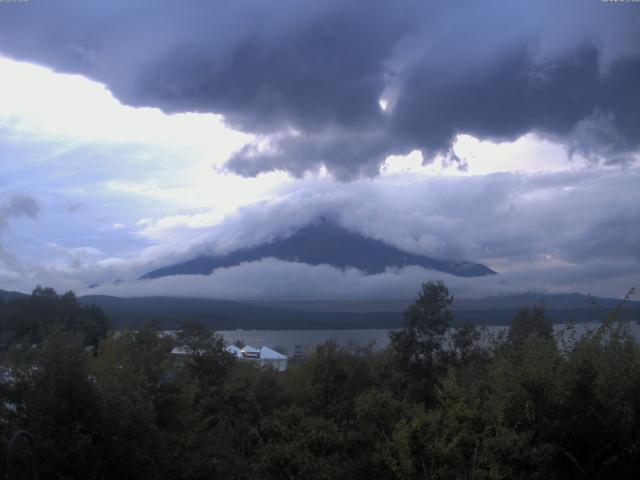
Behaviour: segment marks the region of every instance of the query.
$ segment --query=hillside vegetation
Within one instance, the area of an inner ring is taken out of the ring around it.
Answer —
[[[542,307],[522,307],[513,318],[509,330],[494,339],[485,339],[469,324],[450,331],[452,297],[441,282],[428,282],[405,312],[403,327],[392,332],[388,349],[376,352],[366,347],[343,349],[331,341],[317,348],[307,361],[291,366],[286,374],[236,361],[224,348],[224,340],[199,323],[187,322],[176,340],[161,336],[151,327],[108,334],[97,307],[78,307],[70,293],[60,296],[45,288],[10,308],[34,322],[14,334],[1,351],[3,375],[0,384],[0,451],[4,452],[12,432],[26,428],[35,440],[42,479],[212,479],[405,479],[592,478],[615,479],[635,478],[640,468],[640,350],[618,308],[612,311],[597,328],[578,338],[569,325],[557,339]],[[27,474],[31,464],[26,449],[14,464],[18,474]],[[169,353],[176,343],[188,346],[193,353],[178,361]]]

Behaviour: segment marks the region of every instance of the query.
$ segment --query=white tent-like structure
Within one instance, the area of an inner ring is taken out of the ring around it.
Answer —
[[[287,360],[288,360],[286,356],[274,350],[267,347],[263,346],[260,351],[260,363],[261,367],[266,366],[273,368],[279,371],[287,371]]]
[[[286,360],[287,358],[286,356],[268,347],[264,346],[263,346],[260,351],[260,358],[262,359],[275,360]]]
[[[259,349],[248,345],[242,348],[235,345],[228,345],[225,350],[239,360],[256,362],[261,367],[268,367],[276,369],[278,371],[286,371],[287,367],[288,357],[268,347],[264,346]],[[171,352],[180,364],[184,364],[184,358],[189,355],[193,354],[192,349],[187,346],[179,345],[173,348]]]
[[[242,350],[238,347],[235,345],[230,345],[226,347],[226,351],[238,358],[243,358]]]
[[[247,345],[241,349],[242,355],[243,353],[244,358],[259,358],[260,356],[260,350],[256,348],[249,345]]]
[[[193,350],[187,346],[181,345],[175,347],[171,350],[171,354],[174,355],[182,356],[189,355],[193,354]]]

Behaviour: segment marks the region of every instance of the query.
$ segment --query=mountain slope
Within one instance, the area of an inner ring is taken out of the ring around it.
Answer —
[[[117,327],[138,327],[149,322],[156,322],[161,328],[176,328],[185,320],[189,319],[201,322],[216,330],[241,329],[294,330],[397,328],[402,325],[403,318],[402,311],[413,301],[407,300],[380,301],[322,302],[263,302],[255,304],[232,301],[200,298],[146,297],[125,298],[95,295],[79,297],[81,303],[99,305]],[[477,325],[508,325],[520,306],[544,303],[547,317],[555,323],[563,323],[573,318],[578,322],[601,322],[619,301],[614,299],[597,298],[600,307],[595,307],[587,296],[575,294],[564,295],[524,294],[518,295],[477,299],[458,299],[452,307],[455,326],[468,322]],[[628,302],[622,311],[623,318],[640,319],[640,302]]]
[[[396,328],[401,325],[402,317],[400,312],[343,313],[308,311],[299,311],[259,306],[234,301],[200,298],[158,297],[137,297],[127,298],[97,295],[79,297],[79,301],[84,304],[94,304],[101,307],[117,328],[128,327],[136,328],[147,323],[152,323],[162,328],[178,328],[184,320],[198,321],[216,330],[237,329],[271,329],[275,330],[290,329],[343,329]]]
[[[340,268],[356,268],[368,274],[382,273],[389,267],[419,266],[463,277],[491,275],[497,273],[484,265],[463,261],[446,261],[406,252],[378,240],[366,237],[329,222],[323,221],[305,227],[289,237],[282,238],[247,249],[238,250],[223,256],[201,256],[189,261],[157,269],[144,275],[143,280],[173,275],[190,274],[208,275],[218,268],[229,267],[270,257],[292,262],[297,262],[312,265],[328,264]]]
[[[102,308],[116,328],[129,327],[136,328],[150,322],[162,328],[177,328],[185,320],[189,319],[201,322],[216,330],[247,329],[289,330],[399,328],[403,320],[402,312],[413,301],[409,300],[260,302],[253,303],[201,298],[147,297],[126,298],[96,295],[78,297],[81,304],[95,304]],[[474,299],[457,298],[452,307],[455,326],[468,322],[477,325],[508,325],[520,306],[544,303],[547,317],[555,323],[563,323],[573,318],[578,322],[600,322],[620,301],[608,298],[596,298],[599,307],[594,305],[589,297],[578,294],[529,294]],[[623,318],[640,321],[640,302],[631,301],[626,303],[621,313]],[[0,290],[0,298],[13,299],[28,295]]]
[[[17,298],[19,298],[27,296],[27,294],[19,292],[12,291],[0,290],[0,300],[4,302],[8,302]]]
[[[455,297],[451,307],[456,319],[463,318],[481,316],[490,317],[497,312],[505,312],[499,316],[506,318],[525,306],[542,306],[555,322],[567,322],[572,314],[578,322],[602,320],[603,316],[619,307],[621,315],[640,321],[640,301],[628,300],[621,305],[621,299],[589,296],[577,293],[561,294],[527,292],[524,293],[476,298]],[[246,303],[259,306],[298,311],[312,311],[330,313],[402,312],[415,301],[411,299],[373,299],[371,300],[326,300],[250,301]]]
[[[451,307],[452,311],[471,311],[504,310],[514,311],[521,307],[537,305],[549,310],[598,310],[615,308],[621,303],[620,299],[590,296],[577,293],[563,293],[557,294],[537,292],[526,292],[522,293],[478,298],[467,298],[455,296]],[[402,312],[415,300],[407,298],[403,299],[342,300],[325,300],[251,301],[247,303],[259,306],[305,311],[342,312]],[[624,304],[623,309],[636,311],[640,310],[640,301],[629,300]]]

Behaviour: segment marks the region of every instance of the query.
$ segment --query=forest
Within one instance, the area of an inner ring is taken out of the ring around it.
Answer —
[[[556,333],[541,306],[522,306],[505,332],[490,338],[470,324],[453,328],[452,296],[443,282],[425,282],[414,303],[404,312],[404,325],[390,334],[390,345],[382,350],[366,345],[344,348],[331,341],[317,347],[307,360],[290,365],[287,372],[259,368],[230,356],[221,337],[201,324],[186,320],[176,339],[162,335],[151,325],[135,330],[115,330],[99,307],[81,305],[71,291],[60,296],[51,289],[37,287],[31,296],[0,304],[0,478],[31,478],[36,468],[41,479],[369,479],[474,479],[636,478],[640,467],[640,351],[622,307],[605,313],[599,326],[578,336],[570,323]],[[21,429],[29,433],[34,447],[22,440],[7,457],[10,438]],[[191,354],[178,361],[170,352],[177,343],[190,347]]]

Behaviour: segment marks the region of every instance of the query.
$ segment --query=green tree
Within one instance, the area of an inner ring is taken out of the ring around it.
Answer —
[[[540,306],[525,306],[518,310],[511,323],[508,335],[509,341],[516,347],[522,345],[530,336],[534,335],[544,339],[551,339],[553,336],[553,326],[551,321],[546,318],[544,308]]]
[[[409,375],[409,384],[404,386],[410,394],[412,390],[429,404],[435,402],[437,384],[445,369],[447,353],[443,349],[447,332],[451,324],[453,317],[449,307],[453,301],[453,297],[445,285],[440,281],[430,281],[422,284],[422,289],[415,301],[404,313],[404,328],[390,333],[391,347],[395,354],[399,367]]]
[[[16,377],[17,396],[16,400],[17,412],[16,425],[27,430],[35,437],[40,459],[41,478],[99,478],[103,463],[93,435],[94,429],[99,427],[102,412],[95,383],[90,375],[82,337],[79,333],[64,332],[58,327],[52,329],[39,347],[31,350],[29,355],[19,357],[25,362],[12,364],[12,370]]]
[[[102,342],[97,355],[91,362],[91,374],[95,380],[104,416],[102,424],[96,426],[94,433],[101,447],[101,455],[106,459],[102,471],[106,478],[149,478],[158,479],[181,478],[185,455],[185,434],[194,427],[194,415],[191,408],[195,390],[186,379],[176,374],[170,353],[171,341],[165,337],[161,337],[148,326],[136,331],[125,331]]]
[[[211,387],[222,384],[235,362],[235,357],[226,350],[226,343],[223,337],[217,334],[204,325],[193,321],[185,321],[182,326],[176,339],[179,347],[186,348],[187,353],[185,367],[198,386],[200,396],[207,396]]]
[[[97,346],[100,340],[105,337],[111,326],[109,320],[101,309],[94,305],[81,305],[73,292],[69,291],[62,295],[58,295],[52,288],[45,288],[38,286],[33,290],[32,295],[11,300],[4,308],[0,308],[0,334],[4,339],[3,344],[15,339],[23,342],[35,344],[40,343],[47,335],[49,330],[56,325],[60,326],[64,331],[81,333],[85,345]]]

